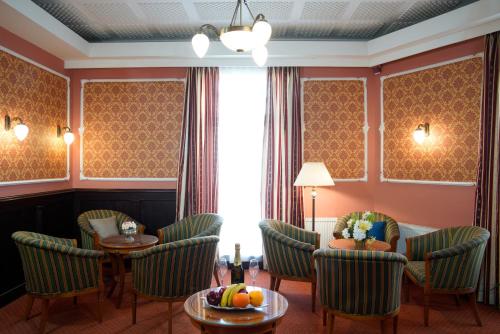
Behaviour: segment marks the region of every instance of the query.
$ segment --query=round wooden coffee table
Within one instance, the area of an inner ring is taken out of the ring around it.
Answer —
[[[132,241],[128,241],[126,235],[121,235],[113,236],[100,240],[101,249],[109,254],[113,270],[111,287],[108,293],[108,298],[112,295],[117,284],[119,282],[118,298],[116,306],[119,309],[123,298],[125,275],[125,268],[124,259],[130,252],[142,250],[152,247],[158,242],[158,237],[151,235],[137,234],[133,236],[134,240]],[[116,274],[119,277],[117,282],[115,278]]]
[[[336,249],[354,250],[355,245],[354,243],[354,239],[333,239],[328,244],[329,248]],[[372,241],[366,241],[366,250],[377,251],[382,251],[386,252],[391,250],[391,245],[385,242],[377,240]]]
[[[191,296],[185,301],[184,306],[185,311],[195,326],[201,330],[201,333],[214,334],[227,334],[250,333],[258,334],[269,333],[275,333],[276,328],[279,323],[286,312],[288,307],[288,303],[285,297],[278,293],[264,288],[248,286],[247,291],[252,291],[257,289],[262,291],[264,295],[263,304],[267,304],[267,306],[254,310],[230,311],[217,310],[208,306],[202,298],[206,296],[209,291],[220,288],[207,289],[199,292]]]

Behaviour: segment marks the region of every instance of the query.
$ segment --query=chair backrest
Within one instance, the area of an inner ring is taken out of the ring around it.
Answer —
[[[406,257],[400,254],[389,252],[334,250],[321,249],[314,252],[318,278],[320,301],[326,307],[346,314],[365,315],[387,315],[398,310],[400,306],[401,281],[404,267],[407,262]]]
[[[121,212],[112,210],[91,210],[82,213],[78,216],[77,221],[80,228],[89,231],[94,231],[90,224],[89,219],[100,219],[107,218],[112,216],[116,216],[117,227],[121,234],[121,224],[125,221],[134,221],[134,219],[127,215]],[[94,249],[94,240],[90,234],[81,232],[82,243],[82,247],[86,249]]]
[[[223,222],[223,218],[217,214],[209,213],[195,215],[186,217],[179,221],[160,230],[160,243],[167,243],[190,238],[208,236],[218,236]]]
[[[169,299],[184,298],[189,296],[196,292],[210,288],[217,246],[219,239],[217,236],[208,236],[181,240],[170,243],[162,244],[143,251],[129,253],[132,260],[132,266],[133,286],[135,290],[142,294],[155,297]]]
[[[81,249],[76,247],[76,240],[58,238],[32,232],[22,231],[13,233],[12,238],[15,242],[21,257],[26,284],[26,291],[39,295],[59,294],[91,288],[97,288],[100,281],[100,274],[101,270],[99,260],[104,256],[103,252]]]

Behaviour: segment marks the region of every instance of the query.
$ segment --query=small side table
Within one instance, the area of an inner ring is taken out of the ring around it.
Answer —
[[[354,250],[355,246],[354,239],[333,239],[328,243],[329,248],[335,249]],[[382,251],[386,252],[391,250],[391,244],[378,240],[374,240],[374,241],[366,243],[366,250],[377,251]]]
[[[258,289],[262,291],[264,295],[263,303],[268,306],[256,310],[234,311],[227,311],[214,309],[206,305],[202,299],[213,289],[207,289],[194,294],[187,299],[184,304],[184,309],[194,326],[198,328],[202,334],[228,334],[251,333],[256,334],[275,333],[278,325],[288,308],[288,303],[285,297],[276,292],[263,288],[248,286],[246,290],[251,291]]]
[[[135,240],[131,242],[127,240],[125,235],[121,235],[113,236],[100,240],[99,244],[103,250],[109,254],[113,270],[112,283],[110,290],[108,293],[108,298],[112,295],[117,284],[119,283],[118,298],[116,305],[119,309],[123,298],[125,275],[125,268],[124,259],[130,252],[142,250],[152,247],[157,244],[158,240],[157,236],[138,234],[133,236]],[[118,282],[115,280],[115,275],[119,277]]]

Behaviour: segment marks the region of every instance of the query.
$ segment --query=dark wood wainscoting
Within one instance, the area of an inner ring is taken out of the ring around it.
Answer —
[[[76,220],[79,214],[85,211],[95,209],[111,209],[124,212],[146,226],[146,233],[155,235],[157,229],[173,223],[175,219],[175,190],[128,190],[72,189],[68,190],[17,196],[5,198],[0,198],[0,240],[2,259],[0,266],[2,277],[0,288],[0,307],[10,302],[24,293],[24,278],[21,261],[16,247],[10,235],[15,231],[24,230],[60,237],[80,239],[80,233]]]

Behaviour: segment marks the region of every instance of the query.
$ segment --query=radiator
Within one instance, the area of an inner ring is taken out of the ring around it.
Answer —
[[[320,240],[320,248],[328,248],[328,243],[333,237],[334,228],[338,218],[332,217],[320,217],[315,219],[315,231],[319,233],[321,237]],[[312,217],[305,217],[305,230],[312,230]]]

